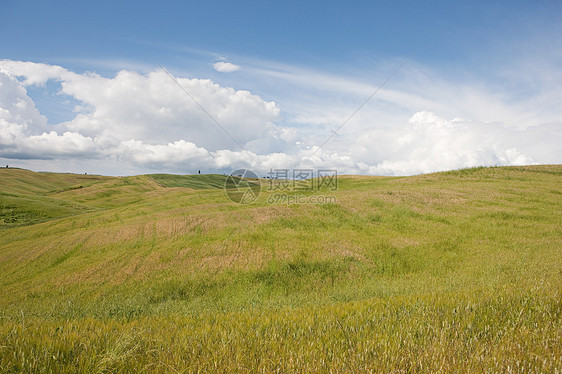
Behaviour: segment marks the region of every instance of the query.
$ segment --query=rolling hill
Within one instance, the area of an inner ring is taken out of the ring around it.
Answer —
[[[19,169],[0,169],[0,372],[210,372],[361,372],[476,371],[551,372],[562,369],[562,165],[540,166],[477,168],[408,177],[339,176],[337,189],[270,191],[263,180],[262,193],[253,204],[236,204],[228,199],[223,188],[225,175],[150,175],[115,177],[31,172]]]

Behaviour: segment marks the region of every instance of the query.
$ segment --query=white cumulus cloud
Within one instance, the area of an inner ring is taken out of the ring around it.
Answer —
[[[239,67],[241,66],[227,62],[219,61],[221,62],[216,62],[213,66],[216,71],[223,73],[229,73],[237,71],[241,68]]]
[[[55,165],[96,165],[98,170],[116,173],[172,172],[189,173],[198,170],[221,172],[246,167],[261,173],[278,168],[331,168],[349,174],[406,175],[482,165],[515,165],[539,162],[560,162],[561,127],[559,122],[541,123],[525,126],[510,126],[509,119],[514,117],[506,103],[495,101],[488,107],[507,118],[507,123],[467,117],[468,109],[464,108],[454,116],[444,103],[438,104],[428,95],[424,98],[415,92],[381,91],[381,101],[370,103],[336,134],[327,130],[337,128],[357,106],[342,102],[327,101],[323,104],[303,100],[288,116],[275,101],[266,101],[252,92],[222,86],[208,79],[171,78],[166,72],[156,71],[144,74],[124,69],[111,78],[94,73],[75,73],[61,66],[4,60],[0,64],[0,161],[33,168],[36,164],[44,170],[46,160],[66,160]],[[71,98],[79,103],[71,120],[50,126],[26,91],[31,86],[45,87],[50,79],[60,83],[60,96]],[[336,90],[340,82],[344,85],[343,93],[351,93],[353,84],[342,78],[323,88]],[[483,100],[469,101],[480,112],[487,112]],[[478,96],[476,91],[463,90],[471,94],[457,94],[463,100]],[[332,139],[322,148],[317,147],[332,134]],[[362,93],[369,94],[369,87],[360,86]]]

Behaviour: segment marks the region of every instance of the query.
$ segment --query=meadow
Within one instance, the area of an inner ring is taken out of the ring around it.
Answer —
[[[482,167],[408,177],[338,176],[338,190],[288,191],[287,195],[308,197],[331,196],[330,203],[273,203],[265,179],[258,199],[251,204],[237,204],[226,198],[223,175],[176,176],[162,174],[120,177],[43,173],[17,169],[0,169],[0,372],[53,372],[72,373],[119,372],[558,372],[562,371],[562,165],[542,165],[514,167]]]

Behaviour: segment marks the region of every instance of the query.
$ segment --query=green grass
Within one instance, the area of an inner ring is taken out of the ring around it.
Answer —
[[[94,210],[88,206],[49,197],[30,195],[7,193],[0,192],[0,229],[15,226],[27,225],[76,214]]]
[[[214,174],[194,175],[181,175],[159,174],[153,174],[149,176],[152,178],[164,187],[179,187],[195,189],[210,189],[208,188],[220,189],[224,188],[225,183],[227,176]]]
[[[152,174],[148,176],[156,181],[161,187],[177,187],[195,189],[222,189],[226,187],[229,188],[233,188],[232,181],[234,180],[240,183],[240,187],[248,187],[248,181],[235,176],[231,177],[224,175],[213,174],[193,175],[183,175],[161,174]]]
[[[271,204],[265,180],[259,200],[246,206],[232,203],[223,191],[224,175],[155,175],[119,178],[35,173],[23,170],[0,170],[0,218],[0,271],[0,371],[5,372],[295,372],[485,372],[554,372],[562,368],[561,292],[562,288],[562,165],[496,168],[478,168],[401,178],[340,176],[338,191],[302,192],[293,190],[292,195],[333,196],[336,202],[325,204]]]
[[[111,177],[95,175],[62,174],[54,173],[36,173],[28,170],[11,168],[7,169],[2,168],[0,172],[1,184],[1,192],[6,193],[46,194],[54,193],[76,188],[81,188],[112,179]]]

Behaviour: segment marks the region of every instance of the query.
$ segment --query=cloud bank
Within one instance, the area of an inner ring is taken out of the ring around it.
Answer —
[[[222,86],[208,79],[191,79],[176,77],[177,83],[164,72],[157,70],[144,74],[124,69],[111,78],[92,73],[76,73],[60,66],[27,62],[4,60],[0,62],[0,158],[13,164],[35,168],[80,172],[84,170],[63,170],[65,165],[74,169],[81,165],[96,165],[96,171],[111,174],[126,174],[155,172],[194,173],[197,169],[206,172],[226,172],[244,166],[263,173],[276,168],[329,168],[350,174],[407,175],[482,165],[514,165],[562,161],[558,144],[562,141],[560,123],[547,123],[531,126],[515,127],[505,123],[470,119],[446,118],[432,110],[439,107],[431,97],[403,91],[381,91],[383,110],[377,114],[364,110],[323,148],[318,147],[329,136],[334,124],[340,124],[354,104],[340,107],[326,103],[324,107],[311,101],[307,112],[305,101],[286,109],[251,92]],[[61,100],[69,97],[79,102],[70,121],[49,126],[25,88],[46,86],[49,81],[59,82]],[[328,90],[344,92],[358,87],[355,83],[333,79]],[[237,70],[237,65],[221,62],[214,65],[216,71],[227,72]],[[45,164],[46,160],[67,160],[63,163]],[[499,113],[507,113],[507,109],[500,108]],[[178,87],[178,82],[188,93]]]

